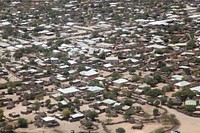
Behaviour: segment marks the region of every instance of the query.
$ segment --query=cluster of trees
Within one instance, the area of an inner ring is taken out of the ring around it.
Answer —
[[[152,76],[154,77],[146,77],[144,78],[144,82],[153,87],[154,87],[159,83],[163,81],[163,80],[160,74],[158,73],[156,73]]]
[[[143,88],[142,88],[144,92],[144,94],[155,98],[156,97],[163,94],[163,91],[159,89],[152,89],[149,87],[145,87]]]
[[[172,94],[173,97],[177,97],[181,99],[181,101],[184,101],[188,98],[192,99],[195,95],[196,97],[196,93],[190,90],[181,90],[183,91],[179,91]]]

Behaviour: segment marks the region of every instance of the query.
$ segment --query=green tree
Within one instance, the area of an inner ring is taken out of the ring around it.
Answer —
[[[93,125],[94,125],[92,121],[86,121],[84,124],[85,127],[87,127],[87,129],[91,129]]]
[[[114,80],[118,79],[122,77],[122,75],[118,74],[120,73],[114,72],[111,74],[112,80]]]
[[[131,110],[127,110],[127,112],[126,110],[123,116],[123,117],[126,121],[130,119],[132,117],[130,116],[134,114],[135,113]]]
[[[18,121],[19,127],[24,128],[28,127],[28,121],[24,118],[19,118]]]
[[[154,116],[158,116],[159,115],[159,111],[158,108],[154,108],[153,110],[153,114]]]
[[[148,77],[144,79],[144,82],[153,87],[157,85],[156,84],[159,82],[155,79],[150,77]]]
[[[156,106],[160,105],[160,100],[155,100],[154,103],[155,107]]]
[[[133,102],[132,100],[128,99],[127,98],[124,102],[124,105],[132,106]]]
[[[71,113],[71,111],[70,110],[66,108],[66,110],[65,108],[62,112],[62,114],[65,118],[69,118]]]
[[[196,41],[192,40],[188,42],[187,45],[187,49],[192,49],[196,47]]]
[[[96,117],[98,117],[98,113],[96,111],[92,111],[90,110],[86,113],[86,117],[92,119],[90,120],[95,120]]]
[[[2,121],[2,119],[4,116],[4,112],[1,108],[0,111],[0,121]]]
[[[184,106],[184,110],[185,110],[189,112],[194,112],[196,110],[196,106],[194,105],[186,105]]]
[[[194,92],[190,90],[181,90],[183,91],[179,91],[171,95],[174,97],[177,97],[181,99],[183,101],[184,101],[188,98],[192,99],[195,95],[196,96],[195,92]]]
[[[147,96],[148,95],[152,97],[156,97],[163,94],[162,90],[158,89],[152,89],[154,90],[150,90],[147,92]]]
[[[45,105],[46,107],[50,105],[51,101],[51,99],[48,99],[45,101]]]
[[[116,129],[116,133],[125,133],[127,131],[123,128],[121,127]]]
[[[33,110],[38,111],[40,109],[40,105],[41,106],[39,101],[35,101],[33,104]]]

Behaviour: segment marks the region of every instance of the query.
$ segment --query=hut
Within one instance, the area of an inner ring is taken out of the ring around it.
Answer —
[[[142,124],[144,123],[138,121],[131,127],[134,129],[142,129],[144,125]]]
[[[9,102],[6,108],[9,109],[7,110],[14,108],[15,106],[14,102],[10,102],[10,104]]]

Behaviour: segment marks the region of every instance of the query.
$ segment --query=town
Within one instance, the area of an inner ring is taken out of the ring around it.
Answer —
[[[200,118],[200,16],[200,0],[15,0],[0,0],[0,108],[0,132],[5,133],[107,133],[189,133],[200,133]]]

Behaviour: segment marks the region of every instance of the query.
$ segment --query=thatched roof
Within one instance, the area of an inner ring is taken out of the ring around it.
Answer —
[[[26,100],[25,99],[22,103],[22,106],[27,106],[31,104]]]

